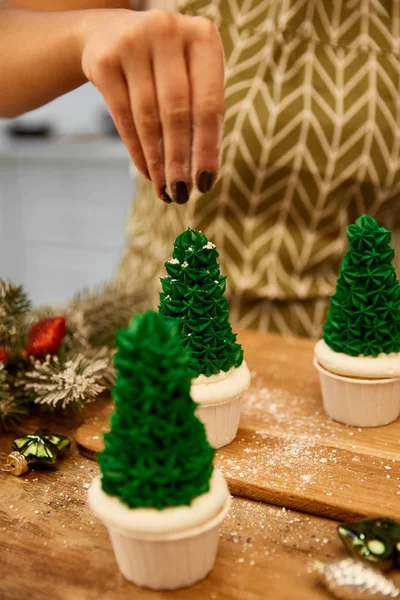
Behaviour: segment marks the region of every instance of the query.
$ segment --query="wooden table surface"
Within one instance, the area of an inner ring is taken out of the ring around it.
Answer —
[[[97,463],[80,455],[74,446],[55,471],[32,471],[19,478],[0,472],[0,573],[0,600],[127,600],[133,598],[144,600],[229,600],[314,600],[331,598],[308,572],[308,566],[314,559],[329,560],[347,555],[336,535],[336,525],[334,521],[235,497],[230,513],[222,525],[220,545],[216,566],[208,578],[192,588],[175,592],[161,593],[142,590],[127,582],[118,571],[105,527],[92,514],[87,503],[87,488],[98,471]],[[74,420],[29,419],[20,432],[33,431],[40,426],[48,426],[54,430],[71,436],[84,417],[98,410],[95,403],[82,415]],[[14,434],[2,434],[0,441],[0,452],[9,452]],[[293,340],[292,345],[294,356],[299,349],[311,348],[311,342]],[[264,342],[270,348],[277,340],[276,336],[264,334]],[[400,584],[400,577],[394,576],[395,583]]]

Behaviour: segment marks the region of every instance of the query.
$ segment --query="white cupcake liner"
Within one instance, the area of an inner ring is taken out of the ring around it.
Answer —
[[[400,378],[384,379],[362,379],[347,377],[335,374],[325,369],[315,358],[314,365],[319,373],[324,409],[331,418],[337,421],[348,425],[360,427],[376,427],[386,425],[396,420],[400,415]]]
[[[202,525],[190,530],[160,535],[160,539],[142,539],[135,537],[132,531],[122,532],[121,527],[116,530],[107,526],[118,565],[121,572],[126,579],[139,586],[155,590],[174,590],[191,586],[206,577],[214,567],[217,553],[219,538],[219,525],[229,511],[231,499],[228,497],[223,509],[211,520]]]
[[[219,525],[229,511],[231,499],[226,482],[221,472],[214,469],[210,482],[210,488],[208,492],[194,498],[189,506],[168,507],[159,511],[153,508],[140,508],[130,509],[116,497],[107,495],[102,489],[101,477],[97,477],[90,487],[88,497],[91,508],[107,527],[111,540],[118,565],[125,578],[139,586],[155,590],[173,590],[190,586],[205,578],[212,569],[215,563],[219,539]]]
[[[236,436],[239,425],[241,410],[242,399],[245,394],[241,394],[226,401],[213,404],[199,404],[196,410],[196,415],[205,426],[207,438],[211,446],[217,449],[229,444]]]
[[[163,539],[155,540],[138,539],[114,530],[108,529],[118,565],[125,578],[139,586],[155,590],[174,590],[191,586],[203,579],[210,573],[214,566],[218,548],[220,523],[228,513],[230,505],[229,497],[224,507],[214,519],[203,525],[189,531],[172,534],[164,534]]]
[[[192,398],[198,405],[196,412],[197,417],[202,421],[205,426],[208,440],[211,446],[218,449],[228,444],[235,438],[239,426],[242,398],[250,386],[251,378],[250,372],[244,360],[239,367],[233,367],[227,372],[223,372],[207,377],[202,375],[192,380],[191,393]]]

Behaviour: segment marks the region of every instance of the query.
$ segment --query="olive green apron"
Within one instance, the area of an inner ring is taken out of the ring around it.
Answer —
[[[206,16],[215,22],[223,40],[226,62],[226,115],[222,166],[219,180],[211,192],[203,196],[196,193],[186,206],[166,205],[156,198],[148,182],[140,181],[128,224],[127,243],[118,277],[134,285],[144,285],[152,290],[155,305],[164,262],[171,255],[174,238],[188,226],[201,230],[218,246],[223,273],[228,276],[231,318],[238,326],[318,337],[327,309],[329,296],[334,290],[341,259],[346,248],[346,225],[362,213],[373,215],[384,225],[394,230],[395,241],[400,237],[400,3],[377,0],[189,0],[177,4],[177,10],[185,14]]]

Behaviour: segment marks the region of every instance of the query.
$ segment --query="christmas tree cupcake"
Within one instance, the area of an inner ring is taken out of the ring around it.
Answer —
[[[323,338],[316,344],[314,363],[319,372],[325,410],[333,419],[353,426],[378,426],[393,422],[400,414],[400,285],[393,266],[394,250],[390,245],[390,232],[381,226],[371,216],[363,216],[347,229],[349,249],[344,258],[335,293],[331,299],[330,309],[324,329]]]
[[[160,296],[160,314],[178,319],[178,325],[183,345],[189,352],[189,372],[192,378],[191,396],[199,405],[197,413],[205,425],[209,442],[214,448],[219,448],[231,442],[236,435],[239,423],[242,396],[250,384],[250,373],[244,360],[241,346],[237,342],[229,321],[228,302],[224,294],[226,286],[226,277],[221,276],[216,247],[203,233],[189,229],[176,238],[172,259],[164,263],[169,277],[161,279],[163,291]]]
[[[127,579],[141,586],[153,589],[176,589],[192,585],[206,576],[214,566],[219,538],[219,524],[228,512],[230,497],[226,483],[221,473],[212,467],[213,450],[207,441],[204,426],[195,415],[196,405],[191,398],[187,359],[174,323],[165,321],[159,314],[150,311],[133,317],[128,330],[120,330],[117,335],[117,353],[115,359],[117,375],[113,393],[115,411],[111,418],[111,431],[104,436],[105,449],[98,457],[102,475],[94,481],[89,491],[89,499],[92,509],[108,528],[120,570]]]

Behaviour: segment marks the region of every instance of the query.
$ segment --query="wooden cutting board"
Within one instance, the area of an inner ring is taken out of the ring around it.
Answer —
[[[339,520],[344,520],[368,516],[388,516],[400,520],[400,421],[384,427],[367,429],[349,427],[333,422],[324,414],[317,374],[312,364],[313,342],[307,339],[289,338],[245,330],[239,335],[252,376],[252,386],[245,398],[240,428],[236,440],[216,453],[215,465],[223,471],[233,494]],[[100,404],[95,416],[89,418],[76,432],[76,440],[81,451],[92,458],[102,449],[102,432],[107,431],[112,405],[108,399]]]

